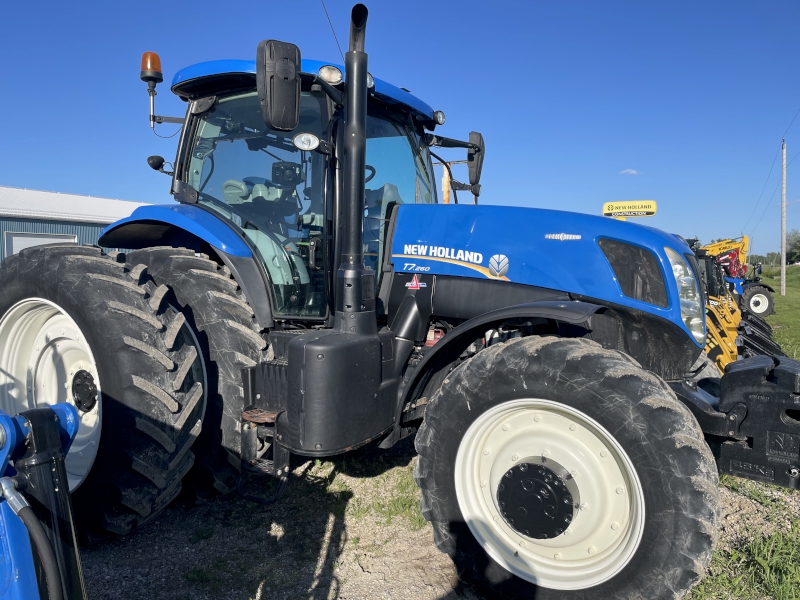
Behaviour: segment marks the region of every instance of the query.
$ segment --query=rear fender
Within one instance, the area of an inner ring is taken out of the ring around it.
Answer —
[[[260,327],[269,328],[273,326],[272,309],[268,291],[268,280],[263,268],[246,242],[226,223],[208,211],[193,205],[176,204],[172,205],[154,205],[137,208],[129,217],[113,223],[103,230],[98,242],[102,247],[137,249],[159,246],[188,247],[200,251],[209,247],[229,269],[242,290],[248,302],[253,309]]]
[[[593,314],[608,309],[600,305],[577,301],[540,301],[503,308],[489,312],[464,322],[446,334],[426,355],[416,368],[408,381],[399,389],[395,430],[379,445],[384,448],[390,447],[400,439],[402,430],[400,426],[403,408],[409,402],[421,397],[430,383],[436,375],[447,374],[443,370],[453,363],[475,340],[483,336],[485,332],[511,320],[530,319],[544,319],[552,328],[554,334],[558,334],[560,324],[571,326],[586,325]]]

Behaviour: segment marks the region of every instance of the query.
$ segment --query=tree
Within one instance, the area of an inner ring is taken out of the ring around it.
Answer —
[[[793,229],[786,233],[786,260],[788,264],[791,264],[800,261],[800,230],[796,229]]]

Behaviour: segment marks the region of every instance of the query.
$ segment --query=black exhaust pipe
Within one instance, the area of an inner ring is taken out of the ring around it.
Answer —
[[[344,186],[342,202],[343,236],[341,261],[337,276],[336,318],[340,326],[352,333],[371,333],[375,328],[375,321],[371,313],[375,311],[374,272],[364,266],[362,237],[365,190],[366,121],[367,103],[367,69],[368,57],[364,50],[368,9],[362,4],[357,4],[352,8],[349,49],[345,56],[345,74],[346,84],[344,142]]]

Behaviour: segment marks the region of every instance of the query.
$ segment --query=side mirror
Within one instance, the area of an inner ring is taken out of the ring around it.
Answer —
[[[479,184],[480,180],[485,152],[485,146],[482,134],[474,132],[470,132],[469,139],[470,144],[475,145],[472,147],[468,148],[467,159],[469,175],[469,183],[474,186]],[[476,150],[474,146],[479,148]]]
[[[162,156],[154,155],[147,158],[147,163],[152,169],[171,176],[174,173],[171,171],[165,171],[164,168],[165,160]]]
[[[299,75],[301,64],[300,48],[292,44],[273,40],[264,40],[258,44],[257,50],[256,71],[257,90],[264,123],[270,128],[290,132],[298,126],[301,83]]]
[[[147,161],[148,165],[154,170],[161,171],[166,160],[162,157],[157,155],[147,157]]]

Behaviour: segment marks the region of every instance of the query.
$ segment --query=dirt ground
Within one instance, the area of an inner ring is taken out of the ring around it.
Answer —
[[[82,554],[89,597],[93,600],[137,599],[194,600],[219,599],[252,600],[308,598],[353,600],[392,599],[449,600],[459,598],[476,600],[482,597],[459,581],[450,560],[434,547],[431,528],[418,513],[419,494],[411,474],[415,455],[411,438],[387,452],[369,448],[326,462],[310,461],[297,465],[281,502],[268,508],[250,503],[234,494],[205,504],[170,508],[157,520],[130,535],[84,548]],[[755,531],[768,533],[784,526],[782,516],[764,505],[787,502],[785,515],[800,514],[800,495],[782,496],[781,492],[730,479],[722,490],[721,548]],[[260,491],[258,481],[249,484],[248,491]]]
[[[168,508],[157,520],[130,535],[81,549],[89,596],[92,600],[147,599],[191,600],[220,599],[393,599],[408,598],[437,600],[481,597],[459,583],[451,561],[434,547],[431,528],[418,513],[419,495],[411,474],[414,459],[413,440],[406,440],[388,452],[369,448],[328,462],[310,461],[297,465],[280,503],[266,507],[247,502],[234,494],[202,505]],[[247,491],[261,492],[259,480],[248,482]]]

